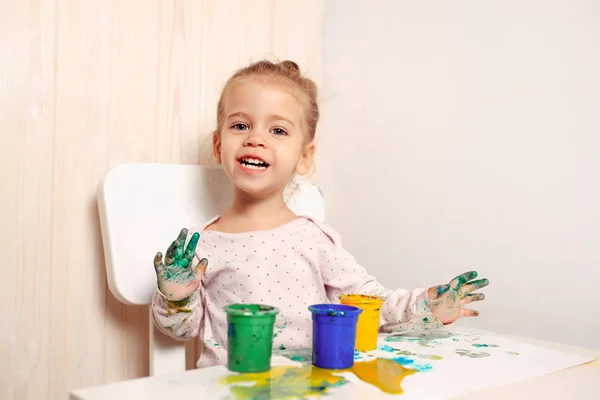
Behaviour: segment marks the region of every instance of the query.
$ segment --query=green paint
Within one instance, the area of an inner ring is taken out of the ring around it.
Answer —
[[[437,297],[439,297],[450,290],[450,285],[448,284],[444,285],[439,285],[437,288]]]
[[[174,330],[174,329],[173,325],[171,325],[163,327],[170,332],[173,332]]]
[[[270,371],[259,373],[251,373],[222,377],[220,382],[229,386],[234,399],[243,400],[293,399],[300,399],[327,394],[328,389],[343,385],[348,382],[344,377],[335,375],[336,371],[324,370],[309,365],[301,367],[290,367],[282,366],[274,367]]]
[[[275,318],[279,311],[276,307],[256,304],[233,304],[223,308],[227,314],[228,326],[228,368],[233,371],[240,372],[261,372],[269,370],[272,350],[273,333]]]
[[[384,341],[391,342],[395,342],[418,343],[422,347],[435,347],[433,346],[443,343],[438,339],[446,339],[455,335],[450,332],[444,332],[430,331],[428,332],[421,333],[417,336],[409,336],[408,334],[396,335],[392,335],[387,337]]]
[[[396,354],[406,356],[412,356],[417,354],[406,350],[400,350],[396,352]]]
[[[189,303],[191,299],[191,295],[179,300],[168,300],[168,308],[175,309],[179,309],[184,307],[189,304]]]
[[[472,344],[472,346],[477,348],[488,347],[499,347],[498,345],[492,344],[474,343],[476,344]]]
[[[279,350],[286,350],[286,348],[282,343],[279,347]]]
[[[345,311],[339,311],[332,309],[330,310],[328,310],[327,313],[328,316],[345,316]]]
[[[443,360],[443,356],[437,355],[432,355],[422,354],[418,356],[429,360]]]
[[[470,350],[458,349],[454,351],[456,352],[455,353],[461,356],[465,356],[471,358],[478,358],[489,357],[490,355],[489,353],[483,352],[471,352]]]

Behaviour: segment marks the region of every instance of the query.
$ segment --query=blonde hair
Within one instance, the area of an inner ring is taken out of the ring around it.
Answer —
[[[302,105],[304,109],[302,122],[306,136],[305,144],[311,143],[315,137],[317,124],[319,119],[319,110],[317,100],[317,88],[315,83],[310,79],[302,76],[299,67],[295,62],[287,60],[279,63],[275,63],[265,60],[263,60],[252,64],[235,72],[226,83],[221,93],[217,108],[217,127],[213,134],[220,135],[225,119],[225,101],[227,96],[234,87],[239,83],[249,79],[256,78],[262,79],[270,83],[274,83],[287,86]]]

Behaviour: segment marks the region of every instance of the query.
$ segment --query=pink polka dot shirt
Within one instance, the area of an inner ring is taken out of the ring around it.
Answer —
[[[324,303],[339,303],[338,296],[343,293],[378,295],[386,298],[381,310],[381,324],[406,321],[418,315],[432,317],[426,301],[426,291],[420,288],[412,291],[386,289],[372,276],[342,247],[340,236],[326,224],[307,217],[301,217],[275,229],[240,233],[226,233],[215,231],[203,231],[197,247],[194,263],[205,257],[209,260],[208,267],[199,288],[192,296],[187,308],[192,312],[178,312],[169,309],[167,299],[157,290],[152,299],[152,313],[156,326],[165,334],[179,340],[186,340],[199,335],[204,347],[196,366],[203,367],[227,363],[227,320],[223,307],[236,303],[257,303],[275,306],[281,310],[275,322],[273,348],[289,348],[311,347],[312,321],[308,307],[313,304]],[[211,224],[216,218],[207,223],[205,227]]]

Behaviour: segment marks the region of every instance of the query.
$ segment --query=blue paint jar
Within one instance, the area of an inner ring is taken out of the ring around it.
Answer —
[[[352,367],[354,363],[354,356],[356,332],[357,321],[362,309],[353,306],[334,304],[318,304],[309,306],[309,310],[312,312],[313,330],[313,339],[312,360],[314,365],[320,368],[329,369],[344,369]]]

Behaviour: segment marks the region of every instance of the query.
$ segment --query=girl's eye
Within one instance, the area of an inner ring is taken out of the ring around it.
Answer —
[[[274,128],[270,131],[274,134],[279,136],[287,135],[287,133],[284,129],[280,128]]]
[[[237,123],[232,126],[232,128],[235,130],[244,131],[249,129],[248,125],[247,125],[243,123]]]

